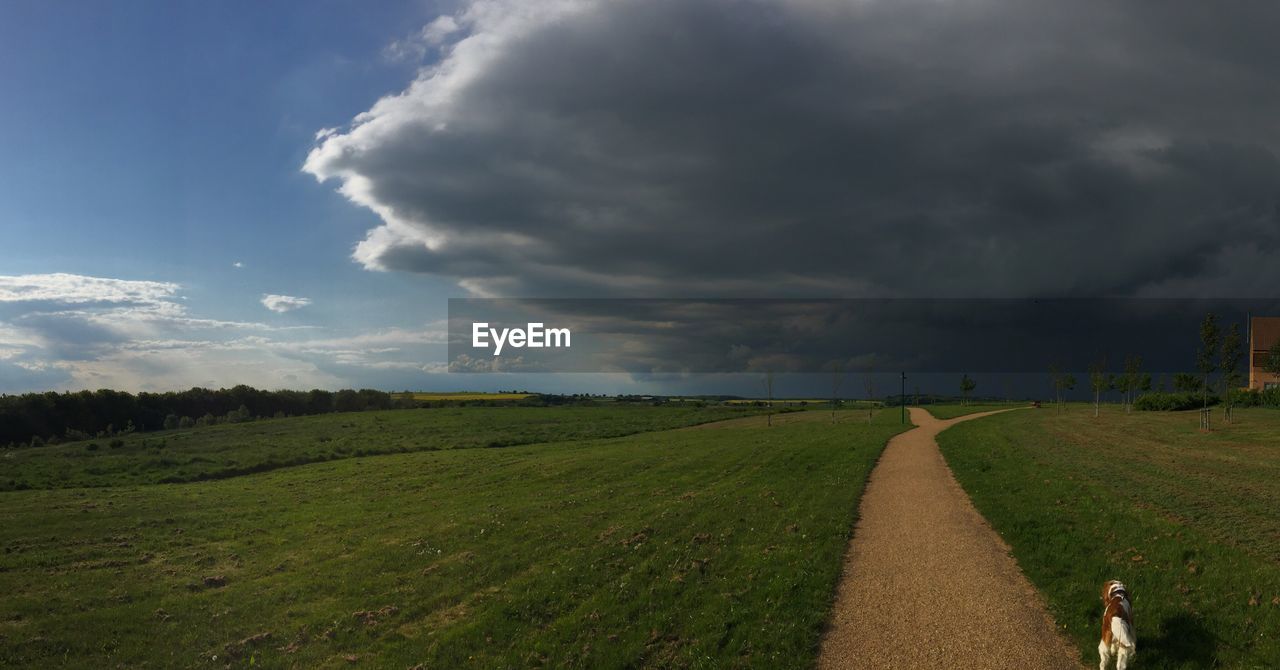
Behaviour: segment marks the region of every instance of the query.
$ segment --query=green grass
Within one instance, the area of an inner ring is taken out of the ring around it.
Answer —
[[[610,437],[678,427],[739,416],[756,410],[716,407],[613,406],[603,407],[470,407],[329,414],[120,436],[121,447],[111,448],[113,437],[49,446],[0,451],[0,491],[27,488],[58,488],[177,482],[224,478],[308,463],[367,455],[443,449],[508,446],[546,441]]]
[[[763,429],[759,419],[611,439],[490,449],[431,451],[332,461],[230,479],[180,484],[0,493],[0,664],[40,667],[351,667],[474,667],[810,667],[832,598],[863,483],[888,437],[902,429],[895,414],[881,413],[871,426],[850,413],[834,426],[818,414],[802,413],[786,423]]]
[[[1086,662],[1095,663],[1101,604],[1097,593],[1105,579],[1120,579],[1130,587],[1134,599],[1139,668],[1280,668],[1280,411],[1237,409],[1238,421],[1210,434],[1199,433],[1197,413],[1126,413],[1105,406],[1101,418],[1093,419],[1091,407],[1073,406],[1066,412],[1035,411],[1013,412],[959,425],[941,434],[939,440],[948,463],[980,511],[1007,540],[1025,573],[1047,598],[1056,619],[1077,643]]]
[[[928,411],[936,418],[945,420],[974,413],[1025,407],[1029,403],[1019,402],[1011,403],[977,403],[965,405],[961,404],[951,404],[923,405],[922,407]]]

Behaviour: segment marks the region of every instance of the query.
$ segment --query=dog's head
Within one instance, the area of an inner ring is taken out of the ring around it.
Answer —
[[[1122,582],[1115,580],[1110,580],[1103,585],[1101,596],[1102,601],[1106,602],[1117,596],[1121,597],[1127,600],[1128,598],[1127,590]]]

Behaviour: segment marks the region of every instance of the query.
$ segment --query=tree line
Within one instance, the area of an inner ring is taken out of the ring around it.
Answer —
[[[317,389],[306,391],[283,390],[268,391],[241,385],[226,389],[193,388],[185,391],[156,393],[144,392],[135,394],[105,389],[93,391],[30,393],[18,395],[0,395],[0,445],[17,446],[103,437],[136,431],[182,428],[219,423],[248,421],[258,418],[292,416],[419,406],[410,399],[398,398],[387,392],[370,389],[329,391]]]
[[[1215,314],[1207,314],[1199,328],[1200,342],[1194,362],[1194,372],[1174,373],[1171,388],[1167,377],[1155,382],[1150,373],[1142,371],[1142,356],[1129,356],[1123,361],[1122,372],[1112,372],[1104,358],[1089,365],[1087,384],[1092,397],[1096,417],[1104,394],[1116,391],[1126,411],[1133,409],[1162,411],[1204,408],[1221,403],[1225,408],[1229,422],[1231,407],[1244,405],[1280,407],[1280,389],[1259,391],[1241,388],[1244,378],[1241,367],[1247,355],[1245,338],[1238,323],[1223,330]],[[1051,365],[1048,373],[1056,404],[1062,409],[1067,392],[1074,390],[1077,384],[1076,376]],[[1276,342],[1264,357],[1262,369],[1273,374],[1280,374],[1280,342]]]

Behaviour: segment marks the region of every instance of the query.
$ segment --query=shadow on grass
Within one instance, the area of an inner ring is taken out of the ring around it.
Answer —
[[[1147,667],[1183,667],[1206,668],[1214,667],[1216,663],[1218,640],[1198,619],[1187,614],[1180,614],[1165,618],[1160,625],[1161,636],[1145,640],[1139,637],[1138,644],[1138,654],[1142,664]]]

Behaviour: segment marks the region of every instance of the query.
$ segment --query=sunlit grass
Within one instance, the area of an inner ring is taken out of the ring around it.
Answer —
[[[904,427],[883,412],[874,423],[799,421],[767,428],[754,423],[714,430],[677,430],[614,439],[493,449],[433,451],[326,462],[220,481],[113,488],[0,493],[0,664],[40,667],[240,666],[293,667],[485,667],[807,667],[812,664],[863,484],[888,437]]]
[[[460,407],[329,414],[128,435],[49,446],[0,451],[0,490],[176,482],[224,478],[323,461],[379,454],[458,448],[500,447],[544,441],[612,437],[652,430],[661,430],[757,413],[753,408],[697,407],[655,407],[647,405],[613,405],[597,407]]]
[[[981,512],[1009,542],[1023,570],[1048,598],[1056,619],[1078,643],[1085,661],[1096,662],[1100,583],[1113,578],[1126,582],[1134,594],[1140,667],[1179,668],[1280,666],[1280,412],[1262,409],[1236,410],[1237,421],[1207,434],[1199,432],[1197,413],[1127,413],[1108,405],[1095,420],[1091,406],[1073,405],[1061,413],[1050,410],[1013,412],[962,424],[942,433],[939,441],[952,469]]]

